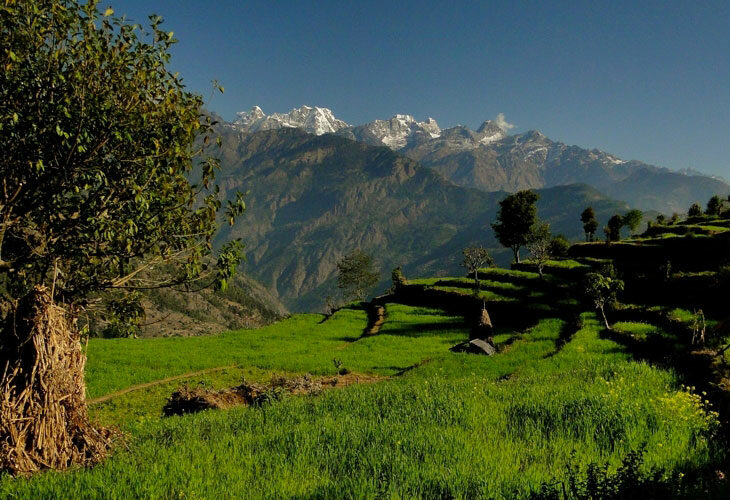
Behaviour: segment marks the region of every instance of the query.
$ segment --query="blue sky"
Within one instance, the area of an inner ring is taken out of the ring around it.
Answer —
[[[330,107],[338,117],[354,125],[404,112],[421,119],[433,116],[442,128],[461,123],[474,128],[503,111],[517,132],[536,128],[552,139],[676,169],[690,167],[730,179],[730,1],[648,2],[536,2],[442,2],[254,1],[124,0],[103,3],[141,23],[154,11],[166,19],[164,26],[180,40],[173,51],[172,68],[181,73],[190,88],[208,98],[211,94],[211,80],[217,79],[227,90],[209,100],[208,107],[230,120],[236,112],[260,105],[266,113],[284,112],[304,104]]]

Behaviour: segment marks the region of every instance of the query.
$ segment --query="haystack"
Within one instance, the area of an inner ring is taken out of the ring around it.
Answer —
[[[4,326],[0,339],[0,469],[16,475],[27,475],[42,469],[64,469],[74,464],[91,465],[103,459],[110,445],[110,432],[92,425],[89,421],[85,397],[84,369],[86,358],[82,349],[75,317],[65,308],[55,305],[47,288],[38,286],[20,302]]]
[[[483,303],[483,308],[480,313],[477,320],[474,324],[470,333],[470,340],[475,339],[487,339],[493,336],[493,326],[485,303]]]

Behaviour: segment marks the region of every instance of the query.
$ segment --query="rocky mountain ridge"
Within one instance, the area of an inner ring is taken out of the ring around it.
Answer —
[[[683,212],[695,201],[705,202],[713,194],[730,194],[730,185],[721,179],[692,172],[679,172],[633,160],[629,161],[596,149],[587,149],[552,140],[535,130],[510,135],[512,126],[501,113],[495,120],[487,120],[475,131],[460,125],[442,130],[432,117],[420,123],[411,115],[399,114],[388,120],[377,120],[363,125],[351,126],[336,118],[329,109],[304,106],[288,113],[265,116],[258,106],[245,113],[239,113],[239,119],[231,125],[236,131],[249,132],[279,128],[298,128],[316,135],[331,133],[371,145],[387,147],[437,171],[456,184],[489,192],[544,188],[575,183],[585,183],[613,197],[624,200],[633,206],[645,210],[655,210],[666,213]]]

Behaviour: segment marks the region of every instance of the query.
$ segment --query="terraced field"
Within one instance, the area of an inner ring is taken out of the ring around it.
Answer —
[[[470,280],[456,277],[411,281],[404,292],[384,298],[385,320],[377,335],[363,335],[369,319],[364,305],[350,305],[328,318],[321,315],[297,315],[265,328],[189,338],[91,340],[88,349],[88,394],[93,399],[141,384],[155,383],[92,405],[92,415],[105,425],[115,425],[126,433],[126,446],[119,446],[111,458],[92,470],[41,474],[29,480],[0,478],[0,497],[21,498],[242,498],[484,498],[549,497],[586,475],[588,463],[608,467],[602,477],[622,477],[618,471],[633,455],[642,457],[631,470],[643,477],[626,487],[683,493],[723,496],[722,484],[709,488],[703,478],[721,468],[725,453],[718,439],[719,418],[699,390],[684,388],[682,374],[642,359],[620,335],[627,335],[638,341],[664,331],[658,326],[627,321],[618,324],[615,336],[607,337],[594,313],[571,297],[571,287],[554,274],[542,280],[533,272],[484,269],[480,295],[474,299]],[[290,396],[264,405],[162,418],[162,406],[181,381],[154,382],[203,370],[211,371],[184,379],[188,384],[216,388],[231,387],[242,380],[265,381],[276,375],[337,375],[335,359],[355,377],[359,374],[382,377],[377,383],[355,385],[308,396]],[[484,303],[494,312],[496,355],[490,357],[449,352],[450,347],[468,338],[469,326],[460,310]]]

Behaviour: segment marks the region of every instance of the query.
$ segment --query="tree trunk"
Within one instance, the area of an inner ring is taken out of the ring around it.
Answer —
[[[601,313],[605,326],[607,330],[611,330],[611,328],[607,320],[607,318],[603,306],[600,306],[599,310],[600,308]]]
[[[513,248],[513,249],[515,261],[518,265],[520,262],[520,256],[519,251],[520,247],[518,246],[514,247]]]
[[[1,332],[4,340],[0,354],[0,362],[5,369],[0,380],[0,447],[0,469],[19,475],[27,475],[42,469],[65,469],[74,464],[91,465],[104,458],[110,443],[110,432],[93,426],[89,421],[85,397],[84,370],[86,357],[82,349],[76,319],[68,310],[53,303],[48,288],[38,286],[20,302]]]

